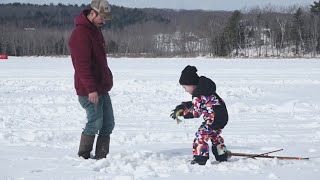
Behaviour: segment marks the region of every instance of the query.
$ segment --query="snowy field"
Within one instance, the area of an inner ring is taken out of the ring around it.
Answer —
[[[111,138],[111,151],[106,160],[87,160],[77,157],[80,134],[86,121],[84,111],[79,104],[73,86],[73,70],[70,58],[28,57],[11,57],[0,62],[0,179],[9,180],[15,179],[32,180],[57,179],[66,180],[102,180],[106,179],[123,180],[136,180],[140,179],[157,180],[190,180],[199,179],[248,180],[278,179],[285,180],[318,180],[320,176],[320,158],[313,158],[305,161],[269,159],[246,159],[239,157],[232,157],[229,162],[215,163],[213,155],[205,166],[189,165],[192,158],[192,142],[196,131],[203,119],[188,120],[178,125],[169,116],[171,110],[182,101],[191,100],[191,96],[184,92],[178,81],[182,69],[188,64],[197,66],[199,73],[213,79],[217,85],[217,92],[225,101],[229,110],[230,120],[222,134],[229,150],[233,152],[262,153],[283,148],[284,150],[273,155],[312,157],[320,156],[320,61],[315,59],[273,59],[265,60],[207,59],[203,58],[183,59],[109,58],[109,65],[114,75],[115,84],[110,93],[112,99],[115,116],[116,126]]]

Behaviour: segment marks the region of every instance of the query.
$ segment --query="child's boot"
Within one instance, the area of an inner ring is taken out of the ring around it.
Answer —
[[[208,157],[204,156],[194,156],[192,162],[191,160],[191,164],[194,164],[205,165],[208,159]]]
[[[216,160],[220,162],[227,161],[228,159],[228,152],[226,146],[223,144],[219,144],[216,146],[213,145],[212,147],[212,151],[214,155]]]

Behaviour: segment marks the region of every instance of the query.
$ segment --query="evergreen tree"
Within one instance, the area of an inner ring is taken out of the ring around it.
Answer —
[[[313,6],[312,4],[310,9],[312,13],[319,16],[320,15],[320,0],[319,1],[319,2],[314,2],[314,4]]]
[[[226,39],[226,44],[228,47],[228,53],[231,53],[235,48],[236,50],[236,56],[238,55],[238,51],[240,42],[240,28],[239,24],[241,19],[241,15],[240,11],[237,10],[233,12],[233,13],[229,20],[229,21],[224,31],[224,36]],[[222,49],[224,49],[223,47]]]
[[[261,48],[263,44],[262,39],[262,12],[259,12],[259,13],[256,18],[256,27],[255,31],[256,29],[255,36],[255,44],[257,52],[258,57],[262,56],[261,55]]]
[[[293,18],[293,22],[292,35],[293,40],[295,44],[295,53],[297,56],[300,52],[299,53],[300,46],[302,50],[303,48],[303,41],[304,27],[303,16],[302,18],[303,14],[301,7],[300,9],[299,7],[295,14],[294,12]]]
[[[319,28],[320,24],[319,21],[320,17],[320,0],[319,1],[319,2],[314,2],[314,5],[311,5],[311,6],[310,10],[313,15],[314,23],[314,41],[315,51],[318,53],[320,53],[320,36],[319,32],[320,26]]]

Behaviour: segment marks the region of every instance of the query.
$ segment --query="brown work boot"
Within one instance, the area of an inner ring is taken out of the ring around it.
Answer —
[[[95,158],[98,160],[103,158],[107,158],[106,157],[109,152],[110,136],[111,135],[105,136],[101,136],[99,135],[97,139],[96,145]]]
[[[79,144],[79,149],[78,153],[79,157],[84,157],[82,158],[86,159],[90,158],[90,152],[91,152],[93,148],[93,144],[94,142],[95,136],[89,136],[82,133],[81,135],[80,146]]]

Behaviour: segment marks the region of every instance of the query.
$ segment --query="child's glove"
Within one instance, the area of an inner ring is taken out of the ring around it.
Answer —
[[[178,117],[184,116],[184,112],[186,109],[190,109],[192,106],[193,105],[191,101],[187,101],[189,102],[182,102],[180,105],[176,106],[177,107],[173,110],[172,111],[171,115],[170,115],[173,119],[177,121],[178,124],[183,121]],[[189,118],[191,117],[186,117]]]
[[[190,119],[194,118],[194,117],[193,113],[189,111],[187,114],[184,114],[184,119]]]
[[[181,109],[175,109],[173,110],[172,111],[172,112],[170,116],[175,120],[177,121],[177,125],[178,124],[183,121],[178,117],[183,116],[183,111],[185,110]]]
[[[186,102],[182,102],[182,105],[186,106],[184,107],[188,109],[192,108],[193,104],[192,101],[188,101]]]

